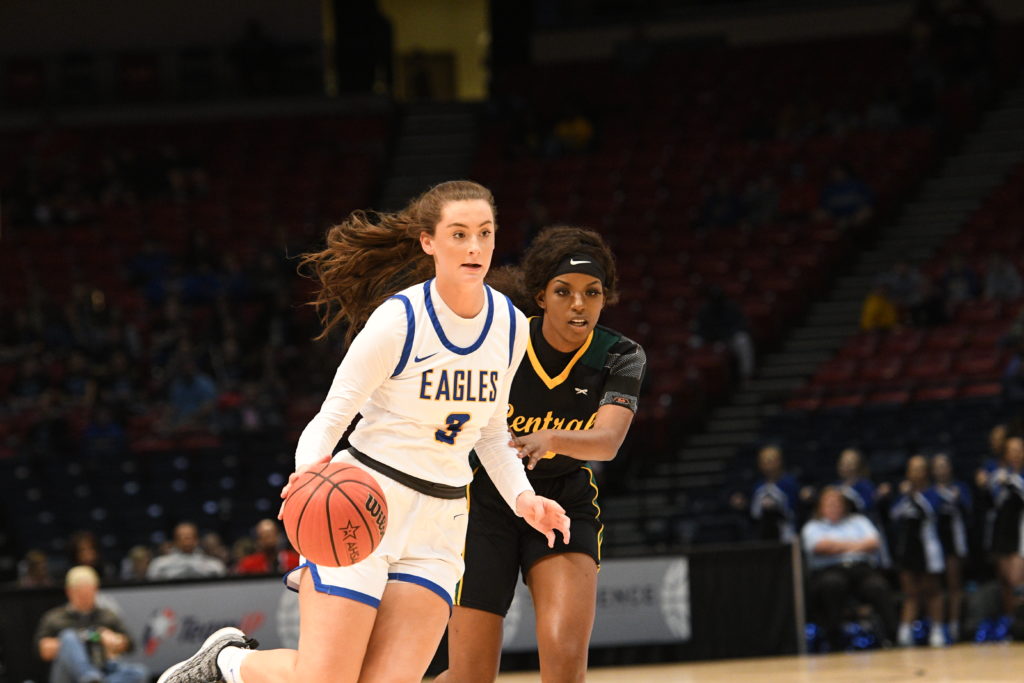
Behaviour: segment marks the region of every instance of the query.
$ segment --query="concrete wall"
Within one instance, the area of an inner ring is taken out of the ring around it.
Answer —
[[[13,0],[0,0],[0,54],[36,55],[82,49],[98,52],[145,48],[156,49],[194,44],[221,45],[229,43],[240,35],[248,18],[259,19],[273,38],[291,42],[318,42],[321,36],[321,0],[246,0],[239,2],[224,0]]]
[[[724,11],[679,21],[644,25],[647,36],[654,41],[665,41],[706,38],[720,38],[733,45],[759,44],[852,35],[875,34],[895,30],[901,26],[910,15],[914,4],[913,0],[900,0],[894,2],[856,3],[848,6],[810,9],[764,10],[746,9],[743,16],[731,17]],[[533,56],[536,61],[544,63],[607,58],[616,44],[630,37],[634,30],[633,25],[587,29],[549,31],[536,35],[533,42]],[[989,0],[988,4],[1001,21],[1024,21],[1024,0]]]

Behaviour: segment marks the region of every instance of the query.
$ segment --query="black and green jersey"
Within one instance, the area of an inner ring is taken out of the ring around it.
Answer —
[[[546,342],[541,331],[541,317],[530,318],[530,335],[526,355],[513,380],[510,394],[507,421],[510,429],[516,436],[546,429],[592,429],[598,408],[606,404],[619,405],[636,413],[641,382],[646,367],[646,356],[640,345],[609,328],[598,325],[580,349],[567,353],[557,351]],[[566,474],[582,466],[584,461],[550,452],[527,474],[532,478],[547,478]]]

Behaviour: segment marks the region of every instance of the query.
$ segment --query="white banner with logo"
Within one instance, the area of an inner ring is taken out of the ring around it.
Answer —
[[[597,589],[597,609],[591,642],[592,646],[607,646],[685,642],[691,638],[689,564],[685,557],[607,560],[602,562]],[[536,649],[534,609],[529,589],[520,581],[511,607],[505,621],[503,650],[512,652]]]
[[[115,602],[137,644],[131,659],[146,664],[152,672],[158,672],[194,653],[209,634],[225,626],[239,626],[248,634],[260,641],[261,648],[283,647],[282,635],[288,636],[290,631],[286,624],[289,618],[280,619],[278,613],[282,604],[294,603],[297,611],[297,595],[286,589],[279,578],[255,580],[227,580],[211,582],[116,588],[105,589],[102,594]]]
[[[298,595],[285,589],[280,578],[105,589],[104,594],[115,601],[139,646],[133,658],[144,663],[155,673],[192,655],[210,633],[226,625],[239,625],[246,633],[260,641],[261,649],[298,646]],[[689,563],[685,557],[603,561],[599,576],[596,617],[591,645],[602,646],[683,642],[691,638]],[[528,589],[521,582],[505,623],[504,650],[525,651],[536,648],[534,609]]]

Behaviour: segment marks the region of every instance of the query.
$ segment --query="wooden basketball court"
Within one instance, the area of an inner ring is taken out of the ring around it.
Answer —
[[[951,648],[934,650],[924,647],[871,652],[739,660],[699,663],[685,663],[617,668],[595,668],[588,672],[587,683],[750,683],[885,682],[987,682],[1020,681],[1024,678],[1024,643],[1011,644],[962,644]],[[499,683],[513,683],[540,682],[539,673],[503,673],[498,679]]]

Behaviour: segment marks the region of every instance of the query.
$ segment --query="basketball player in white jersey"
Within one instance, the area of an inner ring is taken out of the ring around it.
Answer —
[[[511,380],[525,351],[528,331],[525,318],[505,296],[483,285],[493,252],[496,227],[492,195],[486,188],[464,180],[436,185],[398,213],[369,215],[358,211],[328,232],[326,249],[303,259],[322,286],[315,302],[320,307],[326,333],[341,323],[348,325],[351,342],[323,406],[304,431],[297,446],[296,468],[282,497],[301,471],[326,460],[357,413],[364,415],[349,438],[352,447],[335,455],[333,460],[368,468],[383,488],[389,508],[388,528],[379,547],[364,561],[346,568],[320,567],[306,561],[285,580],[300,593],[300,649],[258,651],[238,628],[224,628],[210,636],[196,655],[168,669],[157,683],[276,683],[366,681],[421,681],[450,617],[453,593],[463,571],[462,553],[467,522],[465,490],[473,475],[467,457],[474,448],[507,504],[554,545],[556,528],[569,541],[569,520],[560,504],[536,495],[510,442],[505,420]]]

